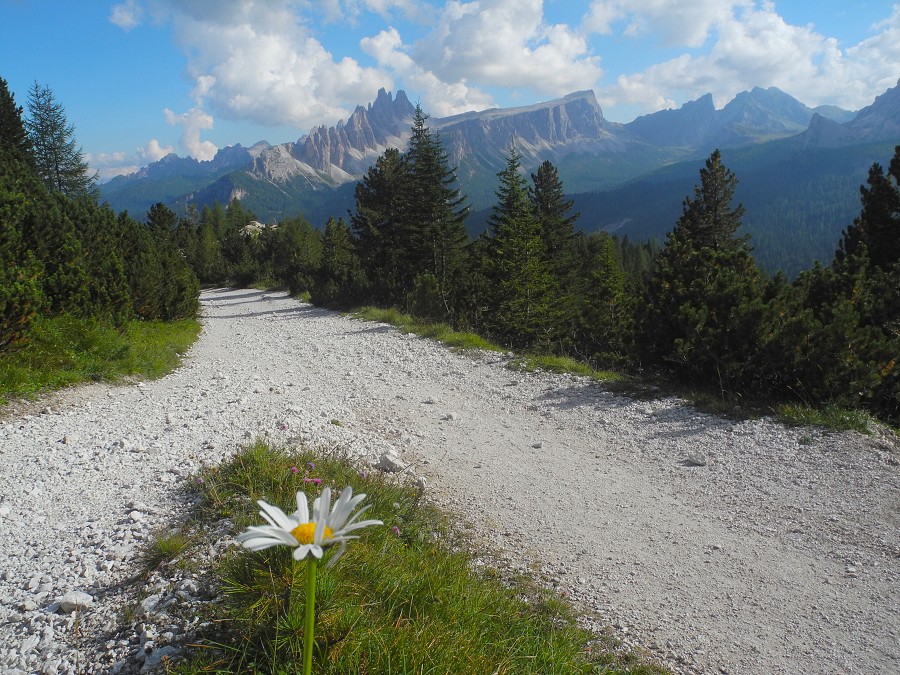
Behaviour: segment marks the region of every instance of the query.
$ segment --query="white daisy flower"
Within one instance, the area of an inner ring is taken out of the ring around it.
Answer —
[[[348,533],[368,526],[384,524],[379,520],[356,521],[370,506],[365,507],[350,517],[353,510],[366,497],[365,493],[354,496],[350,486],[344,489],[331,510],[331,490],[326,486],[321,496],[315,499],[311,518],[309,513],[305,494],[299,490],[296,495],[297,509],[293,514],[287,515],[280,509],[261,500],[257,502],[261,508],[260,514],[270,525],[252,526],[236,538],[244,547],[256,551],[279,545],[294,547],[293,559],[301,561],[309,554],[318,559],[323,558],[324,548],[338,544],[340,548],[328,562],[329,567],[338,559],[345,549],[347,541],[359,537]]]

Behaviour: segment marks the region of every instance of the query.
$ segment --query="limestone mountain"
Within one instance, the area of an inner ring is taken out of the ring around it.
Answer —
[[[900,141],[900,85],[884,93],[857,114],[831,106],[811,108],[775,87],[751,89],[717,110],[709,93],[674,110],[665,110],[622,124],[607,120],[592,91],[579,91],[557,99],[514,108],[486,110],[427,120],[442,140],[474,210],[467,225],[473,234],[484,226],[483,211],[493,203],[497,177],[511,142],[515,144],[529,173],[547,158],[557,166],[566,189],[583,215],[579,224],[586,229],[608,229],[639,238],[662,235],[676,220],[682,199],[692,191],[698,162],[720,147],[726,163],[741,179],[737,196],[748,208],[747,222],[759,228],[760,252],[777,249],[788,235],[777,235],[793,218],[790,235],[806,253],[778,255],[771,268],[790,269],[832,250],[840,229],[848,224],[857,206],[857,186],[864,181],[868,164],[891,157],[890,144]],[[331,126],[320,126],[292,142],[223,148],[209,163],[170,155],[128,176],[115,178],[101,187],[103,197],[117,210],[127,209],[138,217],[159,200],[181,211],[190,203],[201,206],[238,197],[264,223],[300,213],[318,227],[330,216],[345,216],[352,207],[355,183],[389,146],[406,150],[414,107],[403,90],[393,94],[381,89],[372,103],[357,107],[349,117]],[[793,232],[799,228],[818,232],[815,246]]]

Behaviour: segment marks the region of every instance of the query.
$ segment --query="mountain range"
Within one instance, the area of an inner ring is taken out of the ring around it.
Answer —
[[[683,198],[691,193],[704,159],[717,147],[740,182],[736,198],[748,208],[745,223],[765,267],[793,274],[817,260],[829,260],[841,232],[859,212],[858,189],[873,162],[887,163],[900,139],[900,82],[857,113],[830,106],[810,108],[776,87],[744,91],[719,110],[709,93],[676,109],[659,111],[624,124],[607,121],[592,91],[579,91],[555,100],[514,108],[487,110],[428,120],[428,126],[439,133],[473,209],[468,228],[474,233],[483,229],[507,150],[514,141],[528,172],[548,158],[558,169],[565,188],[581,215],[579,225],[586,231],[604,229],[637,239],[662,236],[678,219]],[[157,201],[182,211],[189,203],[201,206],[238,198],[265,223],[300,213],[318,227],[330,216],[343,216],[352,208],[355,183],[388,147],[406,148],[414,107],[403,90],[393,95],[382,88],[374,101],[331,127],[319,126],[294,142],[271,145],[263,140],[248,148],[237,145],[221,149],[212,160],[203,162],[170,154],[135,173],[101,184],[101,196],[115,209],[142,215]]]

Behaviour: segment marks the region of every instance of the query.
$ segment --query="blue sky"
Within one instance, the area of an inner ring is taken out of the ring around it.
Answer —
[[[581,89],[593,89],[608,119],[620,122],[712,93],[719,108],[739,92],[757,86],[777,86],[808,105],[833,104],[853,110],[863,107],[900,79],[900,2],[814,0],[213,0],[0,0],[0,73],[22,106],[34,81],[48,85],[65,108],[89,162],[105,177],[132,171],[171,152],[207,159],[224,145],[293,141],[319,124],[332,125],[355,108],[374,99],[378,89],[403,90],[433,116],[548,100]]]

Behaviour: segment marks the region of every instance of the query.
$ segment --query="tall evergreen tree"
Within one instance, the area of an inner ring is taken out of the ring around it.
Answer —
[[[580,281],[576,293],[578,301],[573,340],[576,351],[602,365],[622,365],[632,353],[634,305],[628,289],[628,280],[616,249],[616,245],[609,233],[601,232],[587,238],[587,253],[584,266],[579,272]]]
[[[22,108],[16,105],[4,79],[0,78],[0,352],[23,340],[29,325],[42,303],[41,277],[44,269],[28,247],[23,232],[28,213],[35,198],[40,196],[42,189],[35,171],[30,145],[21,116]]]
[[[454,314],[452,293],[462,269],[468,237],[465,227],[465,221],[469,210],[466,199],[457,186],[456,169],[449,164],[449,158],[438,136],[426,126],[427,116],[417,104],[413,120],[412,133],[406,157],[408,172],[408,198],[406,212],[407,231],[411,249],[409,265],[414,277],[423,274],[431,274],[437,281],[437,292],[448,317]]]
[[[326,224],[323,241],[321,265],[310,294],[314,303],[334,307],[343,307],[358,304],[366,291],[366,278],[360,262],[352,232],[342,219],[336,221],[331,217]]]
[[[513,145],[509,150],[505,168],[498,174],[499,184],[496,194],[497,200],[489,220],[493,233],[488,259],[488,276],[491,282],[487,303],[489,310],[483,320],[493,335],[512,347],[545,348],[552,342],[555,323],[554,302],[556,298],[555,280],[548,262],[543,241],[540,236],[539,225],[528,197],[526,182],[520,172],[521,156]]]
[[[861,214],[845,232],[835,258],[840,261],[851,255],[863,255],[877,268],[883,271],[889,270],[900,258],[900,191],[897,186],[900,182],[900,146],[896,146],[887,176],[880,164],[876,163],[870,168],[866,186],[861,186],[860,191],[862,206]]]
[[[747,237],[738,235],[743,210],[743,206],[731,207],[737,179],[722,163],[720,152],[715,150],[700,171],[701,184],[695,187],[694,198],[685,198],[682,215],[668,236],[651,281],[640,334],[643,357],[653,362],[664,363],[683,373],[730,391],[742,388],[748,359],[757,343],[762,298],[761,277],[753,259]]]
[[[99,193],[96,183],[97,173],[91,174],[80,147],[76,143],[74,125],[68,122],[64,108],[55,98],[50,89],[35,82],[29,93],[26,126],[32,146],[38,174],[49,189],[70,196],[88,195],[95,198]]]
[[[33,168],[34,160],[32,145],[24,124],[22,116],[23,108],[16,105],[14,95],[9,91],[7,81],[0,77],[0,146],[4,153],[5,162],[15,158]]]
[[[549,160],[542,162],[536,173],[531,174],[532,184],[529,188],[529,194],[540,228],[540,235],[544,243],[547,257],[559,282],[565,286],[576,267],[576,249],[575,244],[576,234],[574,225],[581,213],[571,213],[575,201],[565,198],[562,182],[555,167]]]
[[[372,301],[380,305],[401,306],[412,287],[412,270],[408,262],[411,256],[406,228],[409,195],[407,167],[404,158],[397,149],[389,148],[376,161],[355,188],[356,210],[351,217],[351,223],[358,240],[359,255],[371,285]]]

